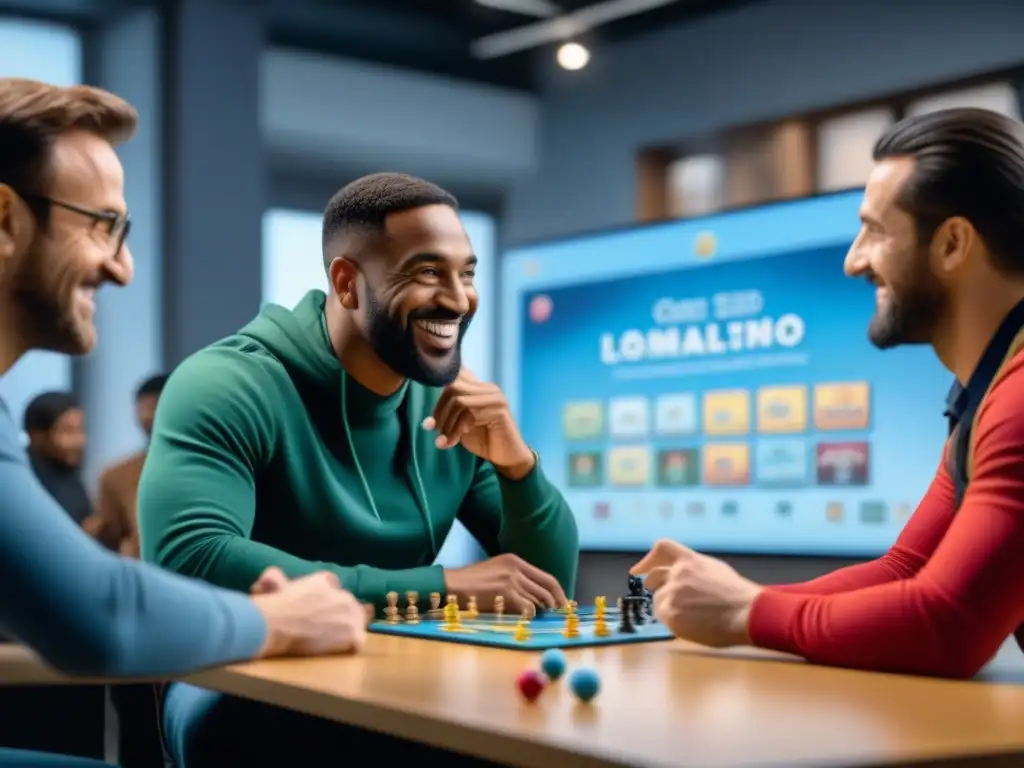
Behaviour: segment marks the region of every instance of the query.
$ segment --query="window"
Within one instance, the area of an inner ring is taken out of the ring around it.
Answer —
[[[263,302],[292,307],[311,289],[327,290],[327,280],[321,259],[321,213],[275,209],[266,212],[263,218],[263,255],[262,262]],[[480,379],[489,380],[493,379],[495,298],[496,294],[494,282],[497,255],[496,226],[493,217],[483,213],[463,211],[461,217],[479,262],[475,281],[479,297],[479,308],[463,341],[462,354],[464,364]],[[479,559],[479,549],[470,535],[457,523],[443,546],[436,562],[447,567],[460,567]]]
[[[676,160],[668,166],[667,181],[669,200],[669,216],[674,217],[699,216],[716,211],[724,205],[725,199],[726,163],[721,156],[710,154],[684,157]]]
[[[817,137],[818,152],[817,189],[824,192],[856,187],[865,184],[873,164],[872,155],[873,147],[878,138],[894,122],[894,114],[888,107],[844,114],[824,121],[819,125]]]
[[[72,85],[81,81],[81,43],[74,31],[61,26],[11,18],[0,18],[0,71],[6,77],[25,77],[61,85]],[[0,380],[0,396],[7,404],[16,423],[20,424],[24,408],[33,397],[42,392],[53,390],[69,390],[72,386],[71,361],[67,356],[44,352],[31,352]]]
[[[924,114],[950,108],[973,107],[991,110],[1015,119],[1020,119],[1021,115],[1019,99],[1016,89],[1007,82],[997,82],[978,87],[944,92],[922,98],[908,105],[905,113],[909,116]]]

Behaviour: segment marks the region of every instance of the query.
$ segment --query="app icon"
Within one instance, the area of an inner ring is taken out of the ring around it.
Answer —
[[[704,480],[707,485],[718,486],[725,486],[746,485],[750,483],[750,448],[746,443],[724,444],[708,444],[703,451],[703,458]]]
[[[816,384],[814,392],[814,423],[817,430],[827,431],[862,430],[868,428],[870,421],[870,385],[866,382],[852,382],[848,383]]]
[[[703,418],[704,430],[707,435],[718,436],[747,434],[750,430],[750,393],[745,390],[724,390],[705,393],[703,403]]]
[[[757,432],[768,434],[799,433],[806,430],[808,416],[807,409],[808,391],[805,386],[765,387],[757,392]]]
[[[817,484],[825,486],[865,486],[869,480],[869,467],[870,447],[868,442],[827,442],[816,445],[816,464]]]
[[[730,500],[723,502],[721,509],[722,516],[733,517],[739,513],[739,505],[737,501]]]
[[[662,501],[659,506],[659,513],[662,518],[669,519],[673,517],[674,513],[674,508],[672,502],[668,501]]]
[[[655,431],[660,435],[683,435],[696,433],[698,427],[697,404],[696,396],[690,393],[661,395],[657,400],[656,407],[656,422]]]
[[[787,500],[779,500],[775,506],[775,512],[778,517],[791,517],[793,510],[793,506],[791,502]]]
[[[610,516],[610,505],[606,502],[595,502],[593,509],[593,514],[595,519],[600,520],[607,520]]]
[[[609,425],[611,436],[618,438],[638,438],[645,437],[649,431],[648,418],[648,400],[644,397],[622,397],[612,399],[609,404]]]
[[[601,452],[577,452],[569,454],[568,484],[573,487],[594,487],[599,486],[603,483],[602,460]]]
[[[869,524],[882,524],[886,522],[887,505],[882,501],[866,501],[861,503],[860,508],[860,519],[862,523]]]
[[[662,486],[689,486],[698,484],[700,472],[698,451],[694,449],[681,449],[677,450],[663,450],[658,453],[658,484]]]
[[[650,449],[645,446],[625,446],[613,448],[608,455],[608,474],[611,484],[617,486],[628,486],[632,487],[645,485],[649,480],[651,472],[651,456]]]
[[[596,438],[601,436],[603,432],[603,404],[598,401],[579,401],[567,403],[563,409],[563,429],[565,437],[569,440],[578,440]]]
[[[843,521],[844,517],[844,505],[839,502],[829,502],[826,507],[826,521],[833,523],[839,523]]]
[[[705,513],[705,505],[701,502],[689,502],[686,506],[686,513],[688,517],[702,517]]]
[[[777,438],[762,440],[757,445],[755,467],[757,482],[763,485],[777,486],[782,485],[803,485],[808,481],[810,466],[808,444],[802,439],[791,439]]]

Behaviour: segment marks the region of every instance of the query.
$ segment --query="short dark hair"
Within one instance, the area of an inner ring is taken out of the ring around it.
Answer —
[[[89,131],[115,145],[130,138],[136,130],[138,117],[135,109],[118,96],[98,88],[81,85],[63,87],[23,78],[0,78],[0,184],[8,185],[24,197],[43,196],[48,192],[51,146],[62,134],[77,130]]]
[[[59,391],[43,392],[31,400],[24,411],[23,430],[28,433],[49,432],[60,418],[67,412],[81,407],[79,400],[72,393]]]
[[[898,205],[915,219],[919,242],[929,243],[940,225],[951,217],[960,216],[970,221],[988,248],[996,268],[1009,273],[1024,273],[1024,167],[1024,126],[1018,121],[992,111],[974,108],[956,108],[910,117],[898,122],[883,134],[874,148],[874,160],[905,156],[915,159],[915,169],[899,194]]]
[[[331,198],[324,212],[322,232],[323,259],[325,268],[329,267],[332,257],[328,255],[328,247],[337,235],[352,229],[358,229],[374,233],[384,233],[387,217],[391,214],[431,205],[446,205],[458,211],[458,202],[454,195],[435,184],[420,178],[405,174],[384,172],[362,177],[344,186]]]
[[[164,389],[170,374],[159,374],[150,377],[141,382],[136,389],[135,396],[137,400],[147,396],[159,395]]]

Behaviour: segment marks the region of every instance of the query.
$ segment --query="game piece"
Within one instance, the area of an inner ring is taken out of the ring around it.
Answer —
[[[600,617],[604,617],[607,609],[607,601],[605,596],[597,596],[594,603],[595,611],[595,616]]]
[[[620,614],[620,623],[618,629],[619,633],[636,633],[636,629],[633,622],[632,617],[633,610],[630,602],[631,598],[624,598],[620,601],[623,605]]]
[[[533,702],[538,698],[545,688],[546,682],[543,676],[535,670],[529,669],[520,674],[517,681],[517,686],[520,692],[529,702]]]
[[[408,591],[406,594],[407,606],[405,614],[405,619],[408,623],[417,624],[419,623],[419,615],[417,603],[418,601],[418,593],[414,591]]]
[[[579,626],[580,624],[580,618],[574,611],[570,610],[566,615],[564,628],[562,633],[565,638],[576,638],[580,636]]]
[[[494,608],[497,623],[501,623],[504,617],[505,603],[504,597],[499,595],[494,598]]]
[[[647,623],[646,602],[646,598],[642,597],[631,597],[630,601],[632,608],[632,619],[635,626],[642,626]]]
[[[455,631],[459,628],[461,623],[460,618],[460,613],[457,601],[457,596],[449,594],[446,606],[443,611],[443,615],[445,622],[444,630],[449,631]]]
[[[611,634],[608,628],[606,620],[603,614],[596,616],[594,624],[594,635],[597,637],[607,637]]]
[[[443,613],[440,606],[442,597],[440,592],[432,592],[429,597],[430,603],[430,607],[427,614],[428,618],[433,619],[437,619],[442,618]]]
[[[387,605],[384,612],[388,622],[394,624],[399,622],[398,596],[397,592],[392,591],[387,593],[386,596]]]
[[[594,669],[581,667],[576,669],[570,674],[569,683],[572,692],[584,703],[588,702],[594,698],[600,690],[600,679]]]
[[[548,678],[553,681],[559,680],[566,671],[567,663],[566,658],[563,652],[557,649],[549,649],[542,654],[540,663],[541,669]]]
[[[530,638],[530,634],[526,620],[520,620],[517,624],[513,634],[513,639],[517,642],[524,642]]]
[[[477,618],[479,615],[479,610],[476,597],[474,596],[470,596],[467,605],[467,617],[471,619]]]
[[[628,577],[628,596],[633,597],[644,597],[644,592],[645,590],[642,577],[630,574]]]

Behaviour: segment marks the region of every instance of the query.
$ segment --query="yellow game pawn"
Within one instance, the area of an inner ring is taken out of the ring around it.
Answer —
[[[505,601],[504,597],[499,595],[494,598],[494,611],[496,615],[496,622],[501,623],[503,619],[505,607]]]
[[[606,637],[610,635],[610,631],[608,628],[605,618],[601,616],[595,621],[594,630],[594,635],[598,637]]]
[[[595,616],[603,616],[606,614],[607,606],[606,596],[596,596],[594,604],[595,612]]]
[[[398,605],[398,601],[399,597],[397,592],[392,591],[387,593],[386,596],[387,605],[384,610],[388,623],[392,624],[396,624],[400,621]]]
[[[473,619],[477,618],[479,615],[479,610],[476,597],[471,595],[468,600],[466,613],[468,618]]]
[[[445,625],[444,629],[450,631],[454,631],[458,629],[461,623],[458,603],[456,595],[449,595],[446,606],[443,611],[443,616],[445,621]]]
[[[418,593],[413,591],[406,592],[407,607],[405,613],[406,622],[410,624],[418,624],[420,620],[418,608]]]
[[[526,621],[520,620],[517,624],[513,634],[513,638],[515,642],[524,642],[530,638],[530,634],[527,623]]]
[[[566,617],[565,626],[562,633],[565,638],[576,638],[580,636],[579,626],[580,624],[580,617],[574,612],[569,612]]]

